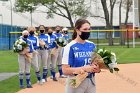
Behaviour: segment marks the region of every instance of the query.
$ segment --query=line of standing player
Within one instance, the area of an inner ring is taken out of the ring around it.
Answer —
[[[27,61],[24,55],[20,55],[20,53],[18,57],[19,67],[19,72],[20,88],[24,88],[23,81],[24,72],[26,74],[27,88],[32,88],[30,80],[30,65],[32,65],[35,71],[36,76],[39,84],[42,84],[46,82],[47,81],[47,77],[49,69],[50,69],[51,75],[51,79],[52,77],[53,81],[57,81],[56,75],[56,64],[58,67],[59,77],[62,78],[66,77],[63,75],[62,68],[62,47],[58,46],[55,42],[56,39],[60,37],[63,37],[68,43],[69,39],[68,34],[68,30],[67,28],[61,29],[61,27],[57,25],[54,32],[52,28],[50,28],[50,27],[46,29],[47,28],[43,25],[40,25],[37,32],[35,27],[28,27],[27,30],[23,31],[22,35],[20,38],[27,42],[31,47],[30,48],[30,52],[32,55],[32,59],[31,63],[27,62]],[[42,74],[39,73],[42,72]]]

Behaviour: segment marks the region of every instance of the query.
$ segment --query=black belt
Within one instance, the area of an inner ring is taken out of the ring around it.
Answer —
[[[95,76],[95,73],[88,73],[88,76],[85,78],[91,78]],[[74,74],[74,76],[77,76],[79,74]]]

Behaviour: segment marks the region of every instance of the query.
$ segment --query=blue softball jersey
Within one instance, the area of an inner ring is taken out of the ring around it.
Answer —
[[[31,42],[32,40],[33,46],[35,50],[39,48],[39,42],[38,37],[33,35],[29,35],[28,38]]]
[[[55,33],[57,32],[53,33],[56,37],[56,38],[63,37],[62,33]]]
[[[47,34],[40,34],[39,37],[39,39],[44,41],[47,45],[50,43],[50,36]]]
[[[92,53],[95,49],[96,47],[94,43],[87,40],[86,40],[84,44],[79,43],[73,40],[74,41],[72,41],[64,47],[62,59],[62,64],[67,64],[71,66],[72,67],[79,67],[87,65],[91,63],[91,57]]]
[[[50,34],[50,38],[49,49],[51,49],[58,46],[56,44],[55,42],[56,38],[57,38],[56,35],[52,34],[51,36]]]

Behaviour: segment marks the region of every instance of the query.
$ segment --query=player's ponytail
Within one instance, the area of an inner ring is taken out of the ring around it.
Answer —
[[[79,30],[83,24],[87,23],[90,24],[88,20],[84,19],[78,19],[75,24],[74,31],[72,36],[72,40],[74,40],[77,36],[76,28],[77,29]]]
[[[72,40],[73,40],[77,37],[77,33],[75,28],[72,36]]]

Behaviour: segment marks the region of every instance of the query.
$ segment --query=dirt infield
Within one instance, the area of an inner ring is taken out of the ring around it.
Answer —
[[[120,70],[119,73],[116,73],[112,74],[108,72],[110,71],[103,70],[101,73],[97,74],[96,75],[96,81],[97,89],[97,93],[140,93],[140,63],[135,63],[133,64],[122,64],[117,66],[121,69]],[[65,79],[59,79],[59,81],[58,82],[54,82],[48,78],[48,82],[45,83],[45,84],[41,86],[37,84],[35,84],[34,83],[33,88],[29,89],[24,89],[16,93],[65,93]]]

